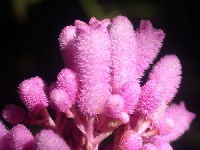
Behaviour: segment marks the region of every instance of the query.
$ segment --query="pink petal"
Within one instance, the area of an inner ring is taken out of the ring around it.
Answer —
[[[109,36],[107,31],[107,27],[109,23],[108,20],[99,21],[94,18],[93,17],[89,24],[89,25],[83,23],[79,21],[74,23],[77,27],[77,33],[76,46],[77,50],[75,64],[76,62],[76,69],[79,81],[80,81],[80,93],[78,102],[77,102],[80,109],[83,113],[88,113],[89,115],[93,115],[103,113],[106,100],[109,98],[110,92],[110,87],[109,83],[110,79],[110,43]]]

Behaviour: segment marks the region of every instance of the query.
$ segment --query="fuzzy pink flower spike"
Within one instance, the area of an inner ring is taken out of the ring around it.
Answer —
[[[114,18],[113,18],[109,29],[109,33],[112,44],[112,51],[111,55],[112,65],[111,70],[112,68],[111,77],[112,77],[111,81],[112,89],[114,93],[120,93],[124,100],[124,107],[127,113],[132,113],[138,100],[140,92],[140,86],[136,77],[136,71],[137,44],[135,36],[135,32],[131,23],[126,17],[122,16],[118,16]]]
[[[30,111],[35,113],[36,114],[43,108],[47,107],[48,105],[46,94],[47,86],[46,88],[46,83],[39,77],[35,77],[25,80],[21,83],[20,83],[18,91],[21,99],[22,101]]]
[[[104,106],[106,101],[109,97],[110,93],[110,87],[109,83],[110,79],[110,67],[109,69],[110,63],[110,43],[109,36],[107,30],[107,26],[111,23],[107,20],[99,21],[92,17],[88,25],[83,23],[79,21],[76,21],[75,24],[77,27],[76,50],[76,61],[75,59],[77,74],[78,74],[78,78],[80,82],[80,92],[79,96],[78,105],[80,109],[83,113],[87,113],[90,115],[94,115],[102,113],[104,110]]]
[[[136,45],[135,32],[131,23],[126,17],[122,16],[118,16],[114,18],[113,18],[109,29],[109,33],[112,44],[112,55],[111,53],[112,59],[111,57],[112,63],[112,83],[111,81],[112,87],[114,92],[118,91],[122,88],[124,84],[130,81],[134,81],[136,76],[136,71],[135,73],[136,65],[135,67],[136,61]]]
[[[170,104],[177,92],[181,82],[181,65],[179,60],[176,55],[167,55],[160,59],[153,67],[149,75],[147,82],[141,85],[140,81],[145,72],[153,62],[160,50],[165,35],[163,31],[158,29],[154,29],[150,21],[141,21],[139,29],[135,32],[131,22],[126,16],[116,16],[110,22],[110,19],[98,20],[94,17],[90,19],[89,24],[79,20],[76,20],[73,26],[66,26],[61,32],[59,38],[60,50],[65,67],[59,72],[56,80],[48,87],[40,77],[34,77],[23,81],[19,86],[18,92],[22,102],[25,104],[29,111],[25,111],[14,105],[6,105],[2,112],[4,120],[15,125],[9,132],[0,120],[0,150],[93,150],[104,149],[109,150],[113,149],[118,150],[172,150],[171,142],[176,140],[189,129],[190,125],[195,118],[195,114],[187,110],[183,102],[179,104]],[[35,125],[40,126],[41,130],[33,136],[29,130],[23,125],[18,123],[25,123],[30,126]],[[105,138],[112,137],[111,142],[106,144]]]
[[[137,70],[137,77],[140,78],[143,76],[145,70],[149,68],[149,66],[153,61],[156,57],[159,52],[162,45],[163,40],[165,36],[164,32],[162,30],[158,29],[154,29],[150,21],[143,20],[140,22],[140,26],[139,28],[136,32],[136,38],[138,43],[137,60],[136,64]]]
[[[153,68],[149,76],[149,79],[146,84],[142,87],[142,91],[138,105],[138,110],[145,114],[150,118],[154,120],[159,120],[161,116],[163,116],[165,110],[167,105],[172,99],[175,95],[177,91],[180,84],[181,78],[181,67],[179,59],[174,55],[168,55],[164,57],[163,57]]]
[[[177,92],[181,82],[182,76],[181,77],[182,71],[182,67],[180,63],[180,61],[176,55],[166,55],[154,66],[149,76],[149,80],[153,80],[153,81],[161,83],[164,88],[165,92],[163,99],[168,103],[171,102]]]
[[[19,125],[13,127],[9,132],[9,144],[10,150],[35,150],[36,143],[34,138],[32,134],[24,125],[20,124],[17,124]]]

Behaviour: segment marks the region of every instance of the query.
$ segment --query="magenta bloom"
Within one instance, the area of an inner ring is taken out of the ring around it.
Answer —
[[[13,127],[9,132],[9,141],[8,143],[10,150],[35,150],[36,146],[35,148],[36,145],[34,137],[30,131],[23,125],[22,124],[18,124],[18,125]]]
[[[48,106],[46,94],[46,83],[39,77],[35,77],[25,80],[21,83],[20,83],[18,91],[19,91],[19,94],[22,101],[26,106],[29,110],[35,113],[38,113],[39,110]]]
[[[59,42],[60,50],[64,63],[64,67],[58,74],[56,80],[48,85],[38,76],[25,80],[20,84],[18,90],[21,101],[27,107],[27,111],[15,105],[7,105],[2,112],[4,120],[15,125],[10,131],[0,121],[0,150],[29,150],[96,150],[100,149],[115,150],[173,150],[171,143],[176,140],[189,130],[190,125],[195,118],[195,114],[186,109],[184,102],[177,104],[173,103],[172,101],[176,94],[181,83],[182,73],[182,69],[181,62],[177,55],[168,55],[164,56],[154,64],[145,83],[141,85],[141,80],[147,70],[154,61],[161,49],[165,35],[161,29],[155,29],[149,20],[141,20],[138,30],[134,28],[130,20],[124,16],[117,16],[111,19],[98,20],[93,16],[88,23],[78,20],[74,21],[74,25],[66,26],[61,32],[59,36]],[[40,131],[36,131],[34,135],[23,125],[18,123],[25,123],[29,126],[35,125],[40,127]],[[110,143],[100,144],[112,134],[113,138]]]

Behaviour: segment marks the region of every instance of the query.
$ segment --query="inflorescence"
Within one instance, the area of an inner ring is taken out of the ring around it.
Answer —
[[[176,104],[171,102],[176,94],[181,82],[181,65],[179,60],[176,55],[167,55],[160,59],[152,68],[144,85],[140,83],[142,78],[160,51],[165,34],[162,30],[153,28],[150,21],[142,20],[138,29],[134,30],[133,26],[126,16],[117,16],[112,19],[105,19],[100,21],[95,18],[91,18],[88,24],[82,21],[76,20],[73,26],[66,26],[61,32],[59,38],[60,50],[65,66],[57,75],[57,80],[50,85],[38,76],[25,80],[19,84],[18,92],[21,100],[27,109],[21,107],[14,104],[9,104],[4,107],[2,114],[4,120],[14,126],[9,130],[0,120],[0,150],[96,150],[101,147],[104,140],[108,137],[112,135],[113,138],[108,145],[104,145],[106,150],[172,150],[170,143],[178,139],[184,132],[188,130],[191,123],[195,117],[195,114],[187,110],[183,102]],[[37,133],[33,134],[29,128],[31,126],[39,126],[42,128]]]

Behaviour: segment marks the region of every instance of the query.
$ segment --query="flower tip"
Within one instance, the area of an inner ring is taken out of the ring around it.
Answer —
[[[58,38],[60,46],[60,47],[62,51],[65,47],[66,49],[67,44],[68,46],[71,40],[72,42],[73,37],[74,38],[76,34],[76,27],[74,26],[66,26],[61,32],[59,36],[59,40]]]

